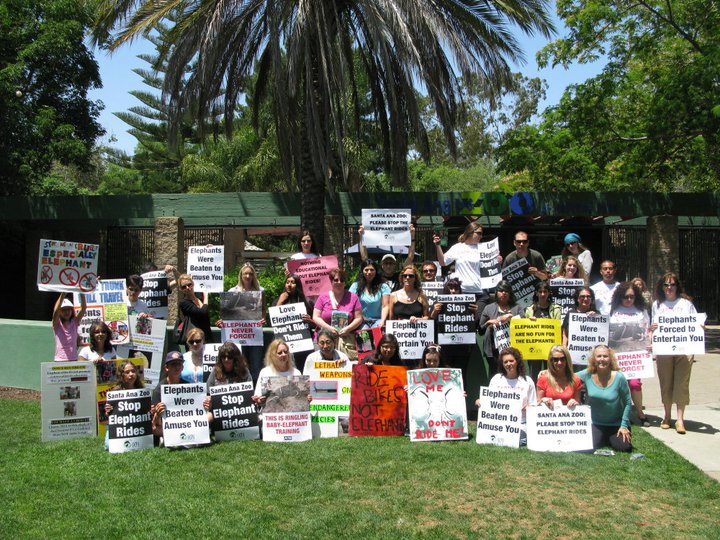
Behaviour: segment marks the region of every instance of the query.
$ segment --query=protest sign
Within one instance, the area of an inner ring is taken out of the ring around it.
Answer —
[[[577,290],[585,285],[584,279],[576,279],[554,278],[549,281],[552,297],[552,302],[561,307],[561,316],[564,317],[567,312],[575,306],[575,295]]]
[[[211,399],[211,413],[213,417],[211,424],[216,440],[223,441],[259,439],[260,435],[258,414],[252,399],[254,389],[252,382],[242,382],[209,387]]]
[[[561,322],[556,319],[549,319],[541,318],[534,321],[530,319],[520,318],[514,318],[510,320],[510,341],[513,347],[517,348],[521,353],[524,360],[547,360],[550,349],[553,345],[562,343]]]
[[[308,376],[312,401],[309,406],[312,416],[313,432],[321,437],[336,437],[340,434],[346,434],[348,429],[348,420],[350,408],[350,398],[353,362],[336,360],[326,360],[321,358],[314,360],[307,359],[304,368],[304,375]]]
[[[312,429],[311,425],[310,412],[293,412],[283,413],[279,412],[277,413],[263,413],[263,441],[268,442],[300,442],[312,439]]]
[[[518,448],[520,444],[520,438],[522,411],[522,394],[509,389],[500,389],[485,387],[480,387],[480,406],[478,412],[476,443],[481,444],[488,444]]]
[[[145,371],[149,368],[159,370],[164,356],[162,352],[153,352],[143,351],[133,348],[129,343],[118,346],[116,350],[117,354],[117,358],[127,358],[131,359],[136,358],[141,361]],[[145,373],[145,383],[148,384],[148,373]]]
[[[495,326],[493,334],[494,346],[497,351],[501,351],[506,348],[510,346],[510,326],[508,322],[504,322]]]
[[[155,318],[167,319],[168,315],[168,297],[170,292],[168,286],[168,279],[165,271],[153,271],[142,274],[143,282],[143,288],[138,297],[144,301],[148,307],[147,311],[149,315]]]
[[[331,269],[338,268],[337,257],[333,255],[308,259],[290,260],[286,263],[290,274],[299,276],[301,280],[304,293],[308,297],[315,297],[330,290],[331,286],[328,274]]]
[[[96,289],[97,283],[99,245],[65,241],[41,239],[39,245],[37,280],[38,290],[43,291],[72,292],[90,292]]]
[[[402,436],[405,431],[406,423],[407,394],[405,388],[407,381],[405,367],[396,366],[370,365],[365,364],[353,366],[350,408],[350,415],[349,436]]]
[[[503,279],[510,282],[517,304],[522,307],[525,308],[531,305],[535,286],[538,280],[535,276],[529,273],[529,263],[526,258],[521,258],[501,270]]]
[[[536,451],[569,452],[588,450],[592,450],[593,447],[590,406],[580,405],[570,408],[563,406],[557,399],[552,410],[544,405],[528,407],[526,411],[527,420],[527,441],[528,449]]]
[[[593,347],[598,344],[603,344],[607,343],[609,330],[609,317],[606,315],[589,315],[582,313],[569,313],[568,326],[568,349],[571,355],[573,364],[582,365],[587,365],[590,354]]]
[[[358,355],[358,361],[362,361],[365,357],[372,356],[377,348],[377,345],[382,337],[382,327],[376,327],[355,331],[356,341],[356,348]]]
[[[434,320],[417,320],[414,324],[407,320],[388,320],[386,323],[386,333],[395,335],[398,341],[400,358],[406,360],[421,359],[423,350],[426,346],[434,341]]]
[[[163,353],[165,345],[167,322],[161,319],[145,318],[141,318],[137,315],[129,315],[130,335],[130,342],[131,346],[134,350],[155,353]]]
[[[647,350],[648,343],[647,338],[647,329],[648,323],[646,318],[646,322],[610,322],[608,337],[608,346],[612,348],[616,353],[621,352],[628,352],[643,351]]]
[[[703,326],[706,319],[706,313],[698,313],[686,315],[659,315],[657,320],[658,326],[652,336],[652,353],[658,355],[684,355],[705,354],[705,335]]]
[[[243,321],[223,320],[221,331],[221,338],[223,342],[229,341],[240,345],[249,346],[261,346],[264,344],[263,339],[263,329],[261,321]]]
[[[363,241],[366,247],[407,246],[411,244],[411,236],[409,228],[411,220],[411,213],[409,209],[362,209]]]
[[[107,401],[113,408],[107,422],[108,438],[108,449],[110,453],[121,453],[153,447],[152,418],[150,413],[151,407],[151,390],[144,389],[136,389],[112,391],[107,393]]]
[[[444,286],[444,282],[440,281],[435,281],[431,282],[422,282],[421,284],[423,293],[425,294],[428,300],[428,303],[431,309],[436,300],[437,296],[443,293]]]
[[[479,243],[480,257],[480,280],[482,289],[492,289],[501,281],[502,275],[501,264],[498,259],[500,254],[499,247],[499,239],[496,238],[488,242]]]
[[[187,256],[187,273],[191,275],[195,284],[195,292],[223,292],[224,288],[224,246],[220,245],[213,245],[211,246],[189,246]]]
[[[456,295],[438,295],[437,302],[443,304],[443,309],[437,316],[438,343],[443,344],[476,344],[475,316],[469,305],[476,303],[475,294],[458,294]]]
[[[407,372],[407,387],[409,419],[409,429],[411,441],[438,440],[460,440],[468,438],[467,412],[461,370],[448,368],[429,368],[431,369],[412,370]]]
[[[295,303],[269,307],[269,312],[270,324],[273,329],[274,337],[285,340],[291,352],[294,353],[313,350],[314,346],[311,333],[307,323],[303,321],[303,316],[308,315],[306,305],[302,303]]]
[[[203,375],[203,381],[207,382],[210,374],[214,368],[217,362],[218,351],[222,344],[223,343],[214,343],[210,344],[205,344],[202,355]]]
[[[104,437],[108,420],[108,416],[105,410],[108,392],[119,383],[120,377],[119,372],[120,366],[124,361],[129,360],[136,368],[138,378],[143,381],[146,388],[150,389],[145,383],[145,376],[146,358],[114,358],[116,359],[98,361],[94,363],[96,378],[95,397],[96,403],[97,425],[97,432],[100,437]]]
[[[41,364],[41,398],[42,442],[81,437],[92,437],[96,436],[95,387],[95,373],[94,364],[87,362],[49,362]]]
[[[87,306],[85,315],[80,322],[79,331],[83,345],[89,344],[89,326],[96,320],[104,321],[112,331],[111,345],[118,346],[129,342],[129,330],[126,287],[125,279],[99,280],[94,291],[85,293],[85,299]],[[80,293],[75,293],[73,299],[76,313],[81,309]]]
[[[616,352],[616,358],[619,368],[628,380],[635,379],[654,378],[654,369],[652,355],[649,351],[636,351],[634,352]]]
[[[263,291],[247,291],[245,292],[226,292],[220,294],[220,317],[223,321],[221,329],[222,342],[230,341],[241,345],[256,346],[263,346],[262,320],[263,316],[262,303]]]
[[[161,386],[161,398],[166,407],[165,411],[162,415],[163,438],[165,447],[170,447],[203,444],[210,443],[208,415],[203,406],[203,401],[206,395],[204,382],[193,384],[166,384]]]

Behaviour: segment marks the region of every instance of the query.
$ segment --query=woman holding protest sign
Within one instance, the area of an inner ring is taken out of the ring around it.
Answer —
[[[513,390],[521,395],[521,406],[522,412],[521,423],[522,425],[520,439],[520,444],[526,444],[527,438],[525,426],[526,424],[526,408],[537,404],[537,399],[534,382],[526,375],[525,366],[521,352],[517,349],[513,347],[505,347],[499,354],[499,359],[497,363],[497,373],[493,376],[488,385],[488,388],[496,390]],[[476,399],[476,406],[480,408],[480,399]]]
[[[402,270],[400,276],[402,287],[391,294],[389,308],[389,319],[394,320],[409,320],[412,324],[418,320],[425,320],[429,318],[429,305],[426,297],[422,291],[421,287],[419,274],[413,265],[406,265]]]
[[[391,334],[384,334],[378,343],[374,355],[366,357],[365,356],[364,363],[371,364],[394,366],[404,366],[399,354],[399,344],[396,337]]]
[[[564,347],[568,347],[569,324],[570,314],[575,313],[580,313],[589,316],[597,315],[598,311],[595,305],[595,298],[594,291],[589,287],[585,286],[578,289],[575,294],[575,306],[568,311],[565,316],[562,323],[562,344]]]
[[[525,309],[524,317],[534,321],[540,318],[553,319],[561,320],[561,310],[560,306],[552,302],[552,292],[548,281],[540,281],[535,285],[535,289],[533,295],[533,303]]]
[[[301,376],[301,372],[295,367],[292,353],[291,353],[288,345],[283,339],[276,339],[269,344],[265,357],[265,366],[260,372],[255,388],[253,399],[258,405],[262,405],[266,399],[265,390],[268,379],[272,377],[280,377]]]
[[[280,306],[290,304],[302,304],[306,307],[302,318],[308,329],[312,331],[316,326],[312,317],[313,309],[311,302],[307,299],[304,293],[300,277],[296,275],[290,275],[286,277],[283,291],[277,299],[273,306]],[[308,356],[312,351],[303,351],[294,354],[295,359],[298,369],[302,371]]]
[[[484,333],[483,351],[487,359],[489,375],[495,374],[499,365],[497,362],[498,354],[498,348],[495,343],[496,337],[496,332],[505,325],[509,324],[510,319],[514,317],[522,317],[522,308],[516,304],[514,295],[511,284],[507,280],[502,280],[496,285],[495,301],[484,308],[481,314],[478,324],[478,331]],[[507,341],[509,344],[509,332],[508,330]]]
[[[318,333],[317,342],[319,350],[312,352],[307,358],[303,372],[304,375],[308,375],[314,370],[315,362],[321,361],[330,362],[339,362],[344,364],[350,361],[348,355],[336,349],[337,338],[335,334],[326,329],[321,329]]]
[[[363,316],[363,324],[358,328],[363,329],[375,327],[384,327],[387,318],[389,313],[389,301],[391,293],[391,289],[389,285],[385,283],[381,276],[376,262],[372,260],[368,259],[363,261],[361,266],[362,270],[358,275],[356,282],[352,284],[349,290],[358,296],[362,308]]]
[[[265,296],[264,288],[259,283],[255,267],[250,262],[245,262],[241,267],[239,271],[237,285],[227,291],[232,293],[253,292],[260,292],[261,296],[261,300],[262,317],[260,323],[263,327],[266,319]],[[252,375],[255,381],[262,367],[264,351],[264,346],[260,345],[253,346],[249,345],[243,345],[243,351],[248,361]],[[218,320],[216,324],[222,329],[222,320]]]
[[[223,385],[242,382],[252,382],[252,377],[249,370],[247,360],[235,343],[230,342],[226,342],[218,348],[217,359],[207,381],[208,388]]]
[[[108,326],[101,320],[96,320],[90,325],[89,334],[89,340],[90,344],[82,348],[79,354],[79,360],[96,362],[103,360],[111,360],[117,357],[116,352],[110,341],[112,336],[112,332]]]
[[[623,282],[618,285],[613,292],[611,304],[609,345],[616,351],[627,352],[648,350],[647,333],[649,325],[649,320],[644,299],[639,288],[630,282]],[[644,413],[642,403],[642,379],[633,379],[628,381],[632,400],[640,423],[647,428],[651,425]]]
[[[566,258],[563,258],[559,271],[554,274],[552,278],[569,279],[582,279],[586,286],[588,283],[588,276],[576,256],[571,255]]]
[[[119,379],[116,385],[112,387],[109,391],[116,391],[138,389],[145,388],[142,379],[138,374],[137,367],[129,359],[121,362],[118,368]],[[110,403],[106,401],[105,406],[105,414],[109,417],[113,412],[113,407]],[[109,443],[109,430],[106,430],[104,444],[106,449],[108,449]],[[153,411],[151,407],[150,414],[152,415]]]
[[[208,292],[203,292],[201,297],[197,296],[194,290],[194,282],[192,277],[188,274],[183,274],[178,277],[177,282],[181,294],[180,301],[180,309],[184,318],[181,324],[183,324],[182,334],[183,342],[187,342],[188,333],[191,328],[195,327],[202,330],[204,336],[212,336],[210,321],[208,302]]]
[[[320,295],[315,304],[313,312],[313,319],[319,328],[324,328],[335,334],[338,338],[338,348],[345,353],[352,360],[357,360],[357,354],[354,331],[363,323],[363,314],[361,305],[357,296],[345,289],[346,275],[344,269],[336,268],[328,272],[331,283],[331,290]]]
[[[544,404],[552,410],[554,401],[560,399],[565,406],[573,407],[581,402],[581,391],[584,385],[578,376],[574,374],[570,354],[566,347],[559,345],[555,345],[550,348],[547,363],[547,369],[539,372],[536,388],[536,392],[539,404]]]
[[[75,314],[73,302],[65,297],[67,293],[61,293],[55,303],[52,318],[52,325],[55,338],[55,350],[54,361],[76,361],[78,358],[78,329],[80,322],[85,315],[86,307],[86,302],[84,294],[80,294],[81,308],[77,314]]]
[[[689,401],[689,384],[694,356],[682,355],[656,355],[656,363],[664,411],[664,417],[661,424],[661,429],[670,429],[672,403],[676,403],[677,415],[675,427],[678,434],[685,434],[684,419],[684,410]],[[652,316],[651,333],[657,329],[659,317],[676,315],[685,316],[697,313],[693,303],[683,297],[683,289],[677,273],[667,271],[658,282],[655,290],[656,300],[652,306]]]
[[[631,408],[631,398],[627,381],[618,367],[614,352],[605,345],[598,345],[593,348],[588,361],[588,368],[578,373],[578,377],[582,380],[586,389],[586,402],[591,408],[593,447],[598,448],[609,445],[617,451],[628,452],[632,449],[629,417]]]

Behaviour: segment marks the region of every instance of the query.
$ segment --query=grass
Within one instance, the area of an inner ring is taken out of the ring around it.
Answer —
[[[720,486],[699,470],[640,429],[633,431],[637,449],[647,457],[632,462],[627,454],[610,457],[576,454],[547,454],[477,445],[473,442],[410,443],[405,437],[321,439],[299,444],[264,443],[260,441],[217,444],[209,448],[180,451],[161,449],[114,455],[104,452],[101,439],[79,439],[45,444],[40,442],[40,403],[0,399],[0,538],[75,538],[84,537],[131,538],[316,537],[320,538],[439,537],[462,538],[492,537],[513,538],[720,538]]]

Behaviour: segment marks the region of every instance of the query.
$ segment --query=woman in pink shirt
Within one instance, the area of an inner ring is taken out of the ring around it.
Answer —
[[[55,338],[55,350],[54,361],[74,361],[78,360],[78,329],[79,323],[84,316],[86,309],[86,302],[84,294],[80,294],[81,304],[81,308],[77,314],[74,313],[74,308],[73,304],[69,299],[65,298],[66,293],[61,293],[56,302],[54,307],[52,319],[52,325]]]

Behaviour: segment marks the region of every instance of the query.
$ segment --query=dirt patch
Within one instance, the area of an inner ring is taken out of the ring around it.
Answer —
[[[41,392],[36,390],[15,388],[11,387],[0,386],[0,399],[6,399],[23,400],[36,401],[40,400]]]

